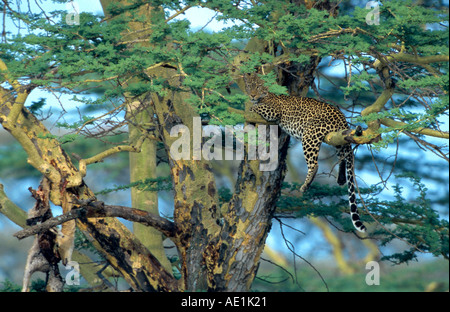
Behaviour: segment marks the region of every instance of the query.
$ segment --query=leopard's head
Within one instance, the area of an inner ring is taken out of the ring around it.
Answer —
[[[244,74],[244,80],[245,84],[246,92],[250,99],[253,103],[257,103],[260,99],[268,95],[268,89],[269,88],[264,85],[264,81],[255,74]]]
[[[281,116],[278,108],[275,102],[272,101],[269,95],[268,87],[264,86],[264,81],[255,74],[245,74],[244,79],[246,90],[246,92],[250,99],[253,104],[249,111],[255,112],[268,121],[277,121]]]

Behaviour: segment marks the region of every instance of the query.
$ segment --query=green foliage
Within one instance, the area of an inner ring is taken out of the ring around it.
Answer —
[[[368,215],[362,208],[360,212],[363,222],[377,224],[376,230],[370,235],[379,240],[381,246],[385,246],[396,239],[408,243],[408,248],[402,252],[384,255],[382,259],[398,264],[408,262],[417,258],[417,253],[429,253],[435,256],[443,256],[448,259],[449,255],[449,220],[442,219],[433,208],[427,196],[427,189],[420,179],[409,173],[395,176],[399,179],[408,179],[412,184],[412,188],[417,196],[413,199],[406,199],[403,194],[406,183],[394,185],[394,200],[380,199],[379,193],[381,189],[377,187],[359,190],[362,195],[366,195],[364,201],[364,206],[368,208],[372,215]],[[353,230],[348,214],[348,204],[346,187],[312,184],[310,189],[299,198],[296,192],[301,186],[296,183],[283,183],[284,194],[280,198],[277,204],[277,212],[281,214],[293,214],[298,218],[310,216],[324,216],[341,224],[344,230],[349,231]],[[361,200],[357,206],[362,207]]]
[[[413,132],[420,128],[439,129],[444,125],[445,120],[443,117],[443,112],[448,111],[449,107],[448,96],[442,96],[429,103],[426,110],[418,110],[418,103],[403,98],[403,103],[408,104],[401,107],[393,107],[388,110],[376,113],[373,113],[367,116],[355,118],[356,122],[365,123],[385,118],[391,118],[396,120],[400,120],[405,124],[392,127],[383,127],[378,130],[383,136],[383,140],[372,145],[375,150],[379,150],[381,148],[385,148],[404,132]]]
[[[405,199],[403,192],[406,183],[398,184],[394,185],[395,198],[393,201],[381,200],[376,197],[366,201],[366,205],[375,216],[377,220],[383,227],[378,229],[373,235],[379,237],[381,245],[383,246],[396,239],[400,239],[408,244],[409,248],[403,252],[390,255],[386,255],[382,258],[397,263],[407,262],[417,258],[417,253],[430,253],[435,256],[441,255],[448,259],[449,255],[449,224],[448,220],[442,219],[439,215],[432,207],[429,200],[426,195],[427,189],[420,179],[409,173],[405,173],[401,175],[397,175],[397,179],[407,179],[412,183],[414,192],[417,196],[413,199]]]
[[[103,259],[101,255],[93,245],[91,241],[87,239],[83,233],[77,228],[75,234],[74,247],[75,249],[80,251],[85,250],[95,254]]]
[[[21,286],[17,284],[15,284],[11,281],[7,279],[5,281],[1,282],[0,283],[1,287],[0,288],[0,292],[20,292],[21,290]]]
[[[232,191],[228,188],[222,187],[218,189],[219,200],[221,204],[226,203],[230,201],[233,195],[231,192]]]
[[[164,177],[150,178],[143,180],[130,183],[131,184],[116,186],[111,189],[107,189],[97,192],[96,195],[102,195],[121,190],[125,190],[134,187],[142,191],[151,191],[172,190],[172,181],[170,176],[168,177]]]
[[[265,86],[268,86],[269,88],[269,92],[280,95],[283,94],[287,95],[288,93],[285,87],[281,86],[276,83],[276,77],[274,72],[271,72],[266,75],[262,76],[260,76],[263,81],[265,82]]]
[[[47,284],[45,280],[40,279],[36,279],[31,281],[30,290],[32,292],[46,292],[46,286]]]
[[[7,279],[3,282],[0,282],[1,287],[0,288],[0,292],[20,292],[22,288],[20,285],[16,284],[11,281]],[[46,283],[44,280],[40,279],[36,279],[36,280],[31,281],[30,290],[30,292],[45,292],[46,290]]]
[[[393,266],[380,264],[380,285],[367,285],[365,281],[368,272],[363,264],[360,268],[354,275],[336,275],[336,269],[332,263],[326,261],[315,264],[316,269],[320,272],[328,286],[329,292],[420,292],[429,291],[446,292],[449,287],[449,268],[447,260],[441,260],[427,261],[407,265]],[[258,276],[252,287],[252,291],[262,291],[275,292],[279,291],[322,292],[327,291],[322,280],[317,277],[317,272],[305,265],[301,265],[293,266],[291,262],[287,268],[281,269],[263,261],[258,271]],[[286,269],[289,272],[296,272],[294,280],[292,275],[287,274]]]
[[[5,281],[1,282],[0,283],[0,293],[3,292],[20,292],[22,288],[20,285],[16,284],[11,281],[7,279]],[[36,279],[31,282],[30,288],[29,292],[46,292],[46,284],[45,280],[40,279]],[[79,291],[82,287],[80,286],[65,286],[64,288],[64,292],[75,292]]]
[[[344,87],[340,87],[344,92],[345,95],[349,95],[353,92],[370,91],[370,87],[367,81],[371,81],[377,76],[373,74],[370,74],[366,71],[362,71],[359,75],[353,76],[351,82],[348,86]]]
[[[62,17],[51,22],[39,14],[24,13],[20,15],[8,11],[10,18],[23,20],[31,30],[28,34],[8,34],[8,43],[0,43],[0,58],[6,62],[13,77],[29,77],[32,85],[50,88],[57,84],[64,88],[60,91],[74,93],[92,84],[84,82],[86,78],[102,81],[104,86],[109,85],[102,101],[106,102],[113,97],[121,97],[126,93],[136,96],[150,92],[164,92],[165,80],[147,76],[146,69],[161,63],[176,67],[183,78],[183,88],[192,94],[186,102],[198,109],[199,113],[208,113],[215,124],[234,124],[243,122],[242,116],[227,113],[227,107],[243,108],[245,97],[224,91],[235,87],[230,75],[232,62],[247,40],[256,37],[270,43],[269,49],[262,53],[253,53],[237,70],[242,73],[253,72],[259,65],[270,63],[281,53],[287,56],[289,60],[302,64],[310,61],[311,55],[322,57],[330,56],[352,66],[347,86],[341,88],[343,96],[358,97],[362,94],[382,90],[382,85],[371,65],[377,56],[400,53],[398,47],[403,46],[401,53],[414,54],[421,56],[448,54],[448,27],[443,27],[448,19],[447,12],[419,5],[412,1],[382,1],[380,7],[380,25],[370,25],[366,24],[366,16],[371,11],[357,5],[349,10],[348,6],[342,4],[344,11],[334,17],[324,10],[309,9],[297,4],[271,0],[253,5],[221,1],[203,1],[202,6],[221,12],[220,19],[240,22],[221,31],[209,32],[202,30],[192,31],[187,20],[173,20],[166,22],[168,10],[181,10],[183,5],[198,4],[194,2],[155,1],[153,5],[161,5],[164,10],[153,13],[151,31],[147,42],[127,45],[134,40],[121,34],[128,32],[126,24],[131,20],[139,20],[138,9],[143,2],[135,1],[131,4],[111,3],[109,11],[114,17],[105,22],[103,17],[85,13],[80,13],[80,25],[66,25],[64,11],[53,11],[49,15]],[[416,100],[402,105],[402,109],[406,110],[421,102],[419,95],[427,97],[426,104],[432,106],[439,102],[440,108],[412,112],[422,123],[410,122],[412,130],[424,125],[436,127],[443,122],[437,118],[448,108],[448,63],[434,63],[429,65],[437,74],[432,74],[419,65],[412,64],[393,72],[393,79],[397,81],[398,92],[406,97],[417,94]],[[276,84],[270,74],[263,79],[270,85],[270,91],[279,94],[287,92]],[[385,116],[408,122],[390,109]],[[388,129],[384,132],[398,133],[406,129]],[[340,32],[339,36],[326,34],[334,31]],[[138,77],[141,81],[129,81],[130,77]]]
[[[33,114],[35,114],[39,112],[45,105],[46,104],[46,100],[45,98],[41,98],[37,101],[33,101],[32,104],[27,107],[29,111]]]
[[[67,129],[78,129],[83,125],[87,125],[91,123],[92,123],[95,118],[94,117],[86,116],[82,116],[80,121],[75,122],[71,123],[63,122],[58,122],[56,125],[57,127]]]
[[[46,134],[38,134],[37,137],[41,139],[55,139],[61,144],[63,144],[73,142],[79,138],[81,137],[75,133],[67,134],[61,136],[53,135],[48,133]]]

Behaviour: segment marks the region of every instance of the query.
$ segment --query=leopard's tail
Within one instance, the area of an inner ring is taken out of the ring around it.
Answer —
[[[354,157],[352,149],[350,143],[342,148],[345,158],[341,161],[339,169],[339,176],[341,176],[346,166],[347,180],[348,192],[350,211],[351,219],[354,226],[358,231],[362,232],[366,232],[366,226],[361,222],[356,203],[355,179],[354,172]],[[342,183],[342,177],[337,181]]]

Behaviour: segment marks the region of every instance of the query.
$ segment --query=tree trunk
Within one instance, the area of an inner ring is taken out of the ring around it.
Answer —
[[[140,153],[129,152],[130,181],[131,183],[157,177],[156,170],[157,165],[156,156],[157,147],[155,140],[146,140],[142,145]],[[142,243],[158,260],[170,273],[172,268],[165,253],[163,243],[163,237],[161,233],[155,229],[139,223],[133,223],[133,231],[136,236]],[[129,109],[127,114],[134,124],[129,123],[129,142],[137,142],[142,133],[141,129],[146,127],[153,122],[153,113],[149,103],[134,102],[130,106],[137,103],[141,106]],[[139,189],[138,187],[131,188],[131,199],[132,207],[153,213],[155,215],[159,215],[158,204],[158,192]]]
[[[167,89],[165,97],[155,94],[151,94],[159,124],[159,131],[169,157],[169,162],[174,189],[174,221],[177,227],[177,238],[175,242],[179,250],[182,261],[182,274],[185,289],[190,291],[206,289],[206,276],[205,255],[208,245],[220,231],[219,221],[220,215],[215,179],[210,162],[206,160],[193,160],[175,159],[170,156],[170,147],[177,138],[170,136],[170,131],[174,126],[182,124],[189,129],[190,142],[194,142],[198,137],[194,139],[194,117],[198,117],[190,105],[186,105],[184,101],[186,95],[180,92],[175,92]],[[174,74],[173,69],[159,68],[153,72],[149,72],[148,76],[165,77],[173,87],[180,83],[179,79],[170,79]]]
[[[199,155],[195,149],[189,155],[191,159],[174,159],[170,153],[171,146],[179,138],[170,136],[171,131],[177,124],[187,127],[189,134],[189,141],[193,149],[197,148],[197,144],[201,138],[193,119],[199,115],[184,101],[189,95],[175,90],[181,85],[182,79],[174,68],[166,67],[157,67],[146,72],[149,79],[164,78],[171,87],[164,90],[164,96],[155,93],[149,94],[159,125],[159,133],[168,155],[174,189],[174,222],[176,226],[176,235],[173,239],[179,251],[182,264],[181,268],[183,288],[189,291],[205,290],[218,291],[248,291],[255,277],[267,235],[271,227],[271,221],[285,171],[285,159],[290,138],[279,130],[278,165],[273,171],[259,171],[260,161],[246,158],[241,162],[235,194],[229,204],[220,208],[212,165],[208,160],[195,158]],[[253,38],[245,50],[253,52],[260,52],[268,49],[268,43]],[[149,14],[153,9],[147,8],[142,14]]]
[[[129,152],[130,183],[157,177],[156,170],[156,154],[157,148],[155,140],[146,140],[142,145],[140,153]],[[129,142],[133,143],[137,142],[142,135],[153,122],[153,110],[150,104],[146,101],[144,96],[144,100],[132,100],[127,98],[130,102],[127,107],[127,114],[129,134]],[[165,253],[163,243],[163,237],[161,233],[155,229],[138,223],[133,223],[133,231],[136,236],[143,244],[158,260],[166,269],[170,273],[172,267]],[[157,191],[146,191],[133,187],[131,190],[131,197],[132,207],[158,215],[158,195]],[[152,16],[161,16],[161,11],[155,9],[147,4],[140,7],[139,12],[147,17],[143,21],[130,23],[129,28],[132,31],[139,31],[135,34],[125,34],[130,41],[149,35],[149,31],[144,29],[150,28]],[[118,1],[102,0],[101,2],[105,15],[109,15],[108,10],[108,5]],[[139,43],[142,45],[149,45],[146,43]],[[130,3],[122,1],[123,4]]]
[[[216,291],[249,291],[257,272],[261,254],[264,248],[266,238],[271,228],[272,218],[285,174],[285,160],[289,144],[289,136],[281,131],[279,138],[279,160],[277,168],[272,171],[259,171],[259,162],[246,159],[240,165],[237,184],[235,193],[229,204],[225,206],[224,222],[217,241],[210,242],[208,249],[208,257],[207,261],[209,273],[209,286]]]

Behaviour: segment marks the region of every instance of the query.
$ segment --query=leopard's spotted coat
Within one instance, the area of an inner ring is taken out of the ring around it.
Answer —
[[[310,186],[318,170],[318,157],[320,147],[326,135],[331,132],[339,131],[349,129],[348,124],[344,115],[338,108],[331,105],[312,98],[282,95],[278,95],[268,92],[268,89],[260,78],[253,74],[249,74],[244,77],[246,86],[246,90],[253,104],[251,111],[257,113],[267,121],[277,122],[282,129],[290,135],[302,142],[303,149],[308,168],[306,179],[300,190],[302,193]],[[339,185],[345,184],[347,179],[349,201],[351,217],[354,226],[358,231],[365,232],[366,228],[360,219],[357,209],[356,201],[354,169],[354,155],[350,144],[337,147],[340,160],[338,180],[337,181]]]

